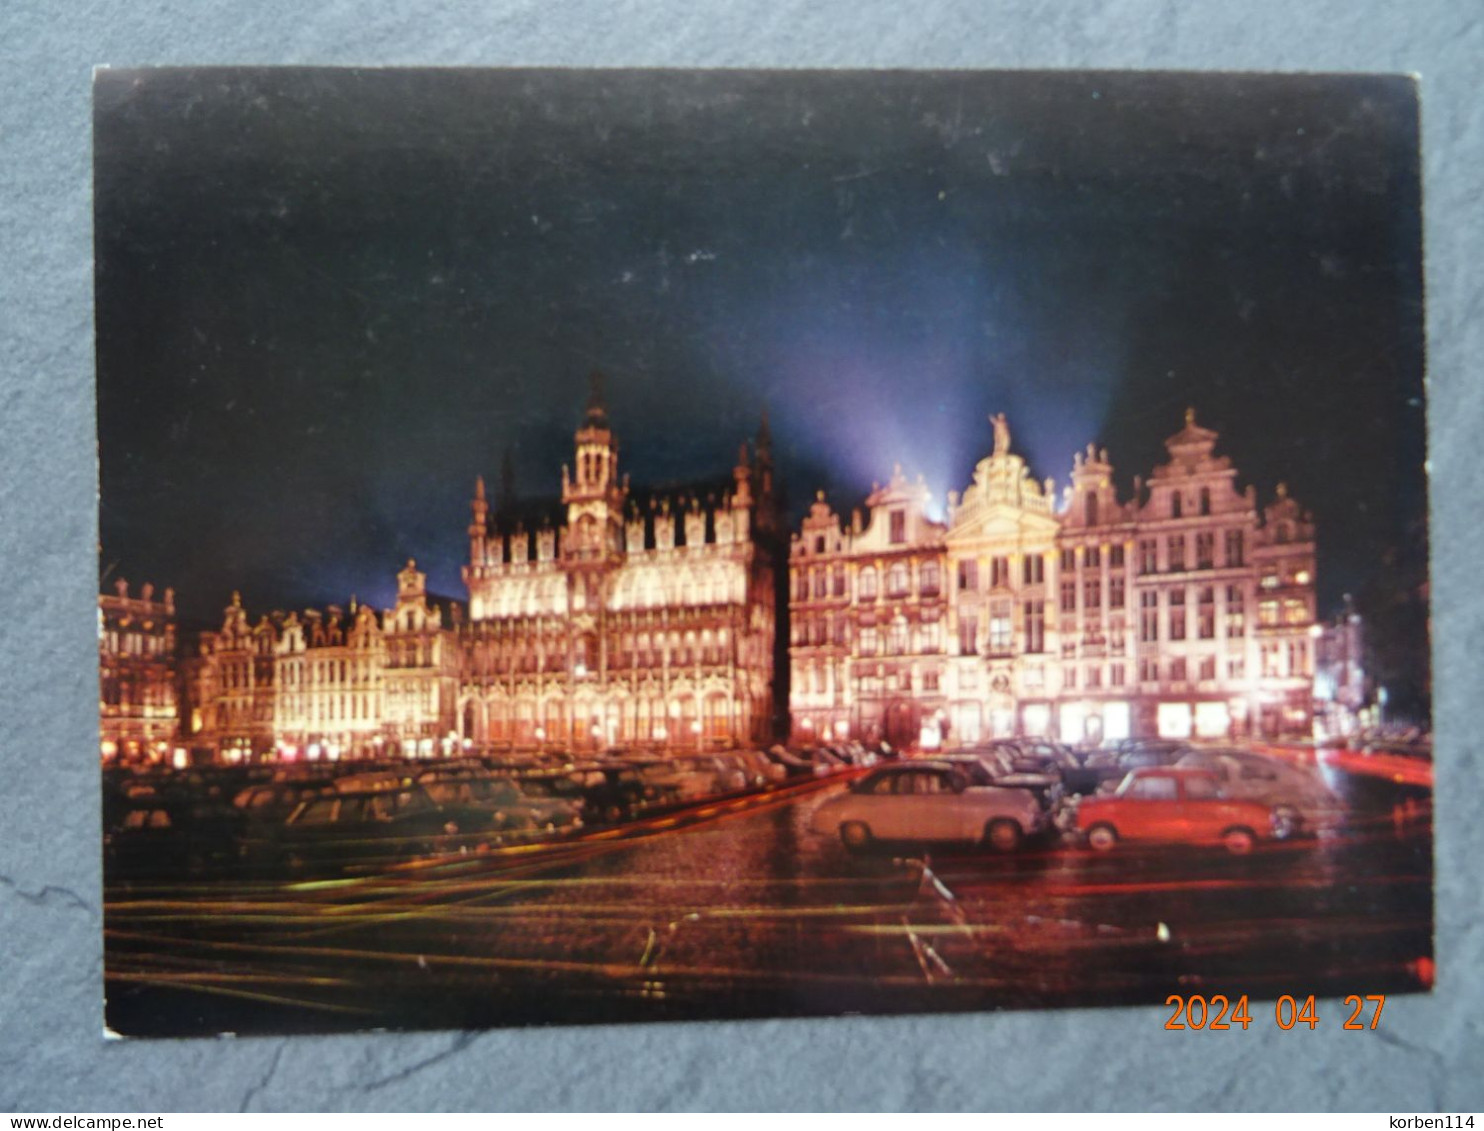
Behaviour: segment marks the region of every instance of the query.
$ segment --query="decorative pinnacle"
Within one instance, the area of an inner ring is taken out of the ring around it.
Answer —
[[[593,370],[589,378],[590,389],[585,412],[585,424],[590,426],[606,427],[607,417],[604,390],[605,378],[599,370]]]
[[[1185,411],[1185,424],[1192,427],[1195,423],[1196,417],[1196,410],[1192,407],[1188,407]]]

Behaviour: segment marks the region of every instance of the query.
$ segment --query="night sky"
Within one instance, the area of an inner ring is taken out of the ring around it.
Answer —
[[[435,591],[459,597],[474,476],[495,484],[507,450],[521,497],[555,496],[592,369],[604,372],[624,470],[652,486],[724,474],[766,405],[794,518],[821,485],[848,508],[899,461],[943,498],[993,446],[987,414],[1003,410],[1036,475],[1065,481],[1077,448],[1106,445],[1124,484],[1154,467],[1189,404],[1265,500],[1281,478],[1318,520],[1320,611],[1426,561],[1417,110],[1411,83],[1397,78],[1074,74],[281,70],[104,72],[97,81],[95,127],[102,574],[174,586],[187,616],[215,620],[235,587],[253,611],[359,598],[389,605],[401,562],[416,556]]]

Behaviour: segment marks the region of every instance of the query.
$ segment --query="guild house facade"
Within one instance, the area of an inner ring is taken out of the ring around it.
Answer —
[[[481,748],[551,746],[582,751],[629,744],[687,749],[760,742],[772,733],[786,703],[774,678],[781,553],[770,436],[765,418],[751,451],[744,442],[727,481],[662,493],[637,493],[621,473],[619,448],[597,377],[574,441],[573,463],[562,468],[560,511],[529,526],[519,516],[492,514],[482,479],[476,483],[469,534],[470,558],[462,573],[468,590],[468,622],[460,636],[463,664],[459,696],[459,733]]]
[[[113,592],[99,597],[100,703],[100,751],[103,761],[158,760],[173,752],[178,727],[177,644],[174,592],[167,588],[157,599],[153,585],[144,584],[132,595],[127,580],[118,579]]]
[[[456,630],[462,615],[458,603],[429,599],[425,576],[411,560],[399,574],[396,606],[380,613],[352,598],[348,606],[264,614],[253,622],[235,592],[219,630],[203,633],[185,671],[191,706],[180,740],[189,750],[231,762],[259,760],[263,758],[333,760],[392,755],[450,754],[454,748],[459,664]]]
[[[1315,546],[1313,521],[1280,483],[1273,501],[1260,506],[1254,488],[1238,489],[1236,468],[1216,450],[1218,437],[1187,412],[1183,428],[1164,442],[1169,458],[1120,500],[1107,451],[1090,447],[1074,459],[1070,486],[1056,506],[1053,481],[1037,482],[1012,447],[1008,421],[995,417],[993,452],[978,463],[968,488],[949,495],[945,522],[928,517],[928,488],[895,472],[847,522],[819,495],[792,541],[789,563],[791,704],[795,740],[854,737],[936,749],[1021,734],[1079,743],[1149,735],[1214,738],[1311,733],[1315,634]]]

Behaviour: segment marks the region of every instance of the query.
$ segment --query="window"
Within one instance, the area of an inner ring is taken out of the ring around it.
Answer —
[[[1306,604],[1302,599],[1289,598],[1283,602],[1284,612],[1284,623],[1291,625],[1299,625],[1306,624],[1310,619]]]
[[[1228,658],[1227,667],[1228,678],[1234,680],[1239,680],[1245,677],[1245,665],[1244,658],[1240,657]]]
[[[1159,682],[1159,665],[1157,660],[1150,658],[1144,658],[1139,661],[1139,672],[1141,682],[1148,683]]]
[[[1245,629],[1244,602],[1244,592],[1240,586],[1227,586],[1226,591],[1226,633],[1228,637],[1239,637],[1243,635]]]
[[[1065,690],[1075,690],[1077,686],[1077,677],[1076,668],[1068,666],[1063,669],[1063,686]]]
[[[1076,552],[1074,548],[1066,548],[1061,551],[1061,558],[1060,567],[1062,571],[1070,572],[1074,570],[1076,566]]]
[[[1008,601],[997,601],[991,613],[989,624],[989,645],[991,652],[1007,653],[1012,647],[1012,631],[1011,606]]]
[[[898,655],[905,653],[907,649],[908,628],[905,619],[899,616],[891,624],[888,637],[888,650],[891,654]]]
[[[794,578],[795,599],[799,601],[807,600],[808,596],[808,579],[806,573],[795,571]]]
[[[1109,590],[1109,609],[1123,609],[1125,605],[1125,579],[1120,576],[1110,577]]]
[[[876,654],[878,649],[878,634],[876,628],[872,627],[861,628],[859,642],[859,651],[862,656],[872,656]]]
[[[1116,688],[1124,687],[1126,675],[1124,664],[1120,663],[1111,664],[1110,671],[1110,686]]]
[[[1089,690],[1096,690],[1101,688],[1102,684],[1102,672],[1099,666],[1094,665],[1087,668],[1086,672],[1085,687]]]
[[[1213,639],[1215,635],[1215,616],[1214,589],[1210,587],[1203,587],[1199,594],[1198,619],[1198,638],[1203,639]]]
[[[827,576],[825,570],[821,569],[814,572],[814,598],[821,599],[827,595]]]
[[[1181,518],[1183,515],[1183,500],[1181,494],[1177,491],[1172,491],[1170,497],[1170,513],[1172,518]]]
[[[863,601],[875,601],[877,594],[877,575],[874,567],[867,567],[861,569],[858,580],[858,598]]]
[[[1258,622],[1260,626],[1268,627],[1275,626],[1279,623],[1279,602],[1272,600],[1266,600],[1259,603],[1258,613],[1259,617]]]
[[[887,596],[897,598],[907,595],[909,586],[908,569],[904,563],[897,562],[890,567],[887,574],[886,588]]]
[[[1063,580],[1061,584],[1061,612],[1074,612],[1076,605],[1076,583],[1072,580]]]
[[[1088,546],[1085,551],[1085,563],[1088,568],[1099,568],[1101,564],[1101,549],[1097,546]]]
[[[1244,544],[1244,538],[1243,531],[1239,529],[1225,531],[1225,562],[1228,567],[1243,566]]]
[[[1093,526],[1097,525],[1099,512],[1098,497],[1095,493],[1089,492],[1085,497],[1085,524],[1089,526]]]
[[[1169,596],[1169,632],[1168,639],[1172,641],[1185,640],[1187,625],[1185,603],[1185,594],[1183,590],[1173,590]]]
[[[939,674],[937,670],[929,670],[923,673],[923,689],[926,691],[935,691],[939,690]]]
[[[934,597],[939,595],[941,582],[939,564],[934,561],[923,562],[920,568],[920,594],[925,597]]]
[[[1123,568],[1125,564],[1125,559],[1124,548],[1121,544],[1109,547],[1109,563],[1111,568]]]
[[[845,594],[845,572],[843,566],[836,566],[833,573],[833,596],[842,598]]]
[[[923,624],[922,633],[922,651],[934,653],[940,650],[941,644],[941,627],[939,622],[934,621]]]
[[[1261,655],[1262,677],[1275,678],[1282,676],[1280,653],[1277,645],[1272,643],[1263,643]]]
[[[1199,500],[1199,515],[1208,517],[1211,513],[1211,494],[1210,489],[1202,487],[1200,491]]]
[[[991,587],[996,589],[1008,587],[1010,583],[1009,561],[1007,557],[998,556],[991,559]]]
[[[961,616],[959,620],[960,648],[960,655],[972,655],[977,653],[977,618],[973,616]]]
[[[1291,676],[1305,677],[1310,675],[1307,662],[1308,650],[1305,641],[1290,641],[1288,648],[1289,670]]]
[[[1209,569],[1214,567],[1214,534],[1208,532],[1196,534],[1196,568],[1201,569]]]
[[[901,544],[906,542],[906,514],[902,509],[890,511],[889,520],[890,527],[889,534],[889,539],[892,544]]]
[[[1158,596],[1156,592],[1142,592],[1140,596],[1140,643],[1153,643],[1158,641]]]
[[[977,561],[965,560],[958,564],[958,587],[960,591],[977,591],[978,587],[977,576]]]
[[[1210,777],[1202,776],[1190,776],[1185,779],[1185,795],[1187,800],[1211,800],[1218,799],[1220,794],[1216,780]]]
[[[1101,583],[1099,579],[1094,577],[1087,580],[1084,587],[1084,608],[1090,610],[1098,609],[1101,605]]]
[[[1216,679],[1216,661],[1215,657],[1202,657],[1199,663],[1199,679],[1203,681],[1211,681]]]
[[[1168,538],[1168,551],[1169,569],[1176,572],[1185,570],[1185,536],[1176,535]]]
[[[1158,571],[1157,553],[1158,546],[1154,539],[1140,541],[1140,574],[1152,574]]]
[[[1039,599],[1024,602],[1025,631],[1026,635],[1025,651],[1029,653],[1043,653],[1044,646],[1045,603]]]
[[[1167,776],[1147,776],[1134,779],[1125,795],[1130,798],[1149,801],[1174,801],[1178,799],[1178,792],[1175,779]]]
[[[822,555],[825,551],[825,539],[823,535],[818,535],[815,540],[815,552]]]
[[[1170,663],[1170,680],[1173,682],[1183,682],[1187,679],[1186,661],[1184,657],[1174,657]]]
[[[1023,580],[1026,585],[1039,584],[1044,583],[1044,559],[1040,554],[1026,556],[1023,560]]]

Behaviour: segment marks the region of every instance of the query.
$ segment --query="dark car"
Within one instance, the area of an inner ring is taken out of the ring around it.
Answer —
[[[595,821],[612,824],[631,819],[648,806],[654,805],[661,800],[657,788],[646,783],[640,769],[630,765],[615,763],[605,763],[589,766],[578,766],[571,771],[570,778],[580,788],[585,811]]]
[[[215,805],[162,800],[156,797],[125,807],[104,834],[105,869],[111,880],[136,876],[167,875],[199,875],[237,862],[237,827]]]
[[[244,855],[256,863],[293,869],[340,868],[358,864],[382,864],[480,847],[498,825],[489,811],[469,806],[438,805],[423,787],[410,786],[403,789],[332,793],[302,802],[284,822],[272,830],[251,833],[244,842]]]

